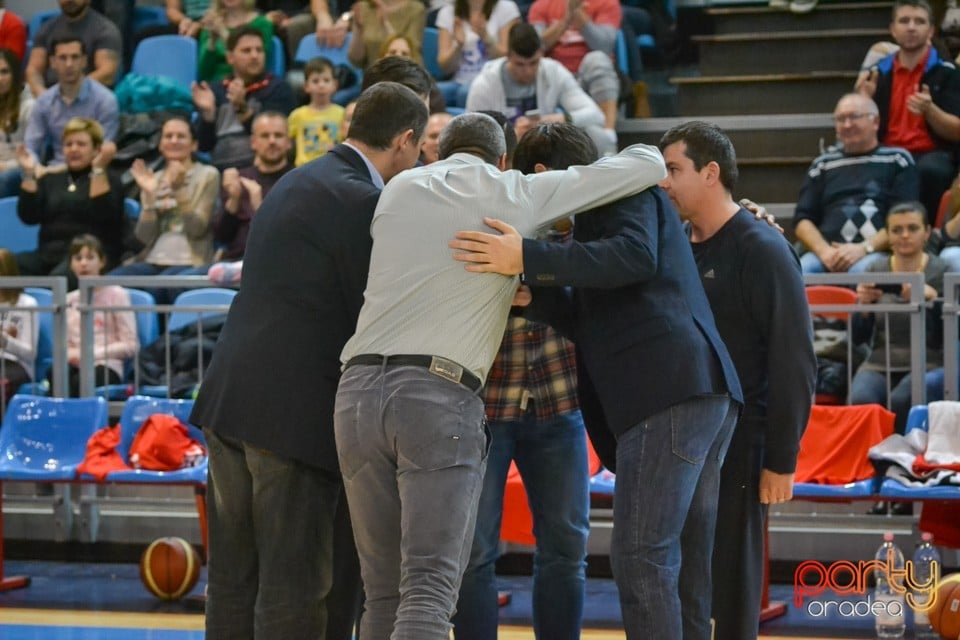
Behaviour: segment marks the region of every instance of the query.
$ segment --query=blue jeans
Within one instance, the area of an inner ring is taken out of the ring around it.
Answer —
[[[366,598],[359,636],[365,640],[447,640],[462,576],[467,564],[483,478],[487,445],[483,401],[464,386],[433,375],[426,368],[410,366],[355,365],[343,371],[336,398],[334,425],[339,461],[344,480]]]
[[[711,596],[711,568],[721,467],[738,415],[738,405],[726,395],[706,395],[691,398],[644,420],[621,435],[617,444],[617,472],[614,500],[614,525],[611,549],[611,563],[619,594],[627,640],[706,640],[710,638]]]
[[[802,273],[807,274],[818,274],[827,272],[826,268],[815,253],[808,251],[800,257]],[[850,267],[847,273],[864,273],[873,260],[878,259],[882,260],[888,258],[890,254],[884,253],[874,253],[865,256]]]
[[[489,425],[492,439],[478,512],[469,565],[464,575],[454,622],[456,640],[488,640],[497,638],[498,608],[495,565],[498,556],[504,489],[511,461],[515,460],[523,480],[532,514],[537,542],[533,572],[533,625],[535,636],[547,640],[576,640],[580,635],[585,586],[586,543],[589,532],[589,473],[584,423],[579,411],[542,423],[526,418],[517,421],[495,422]]]
[[[0,197],[7,197],[19,195],[22,176],[19,168],[0,171]]]
[[[887,406],[887,384],[885,372],[861,368],[855,374],[851,383],[850,404],[879,404]],[[911,391],[912,377],[910,373],[894,372],[891,376],[891,390],[889,400],[889,409],[895,413],[895,433],[904,434],[906,422],[912,404],[912,395]],[[925,372],[926,402],[942,400],[944,396],[944,371],[942,367]]]
[[[960,272],[960,246],[954,245],[943,248],[939,255],[940,258],[949,264],[948,272]]]
[[[332,583],[332,554],[333,522],[341,487],[336,475],[287,458],[283,458],[205,428],[209,454],[207,501],[209,532],[208,582],[206,606],[206,640],[291,638],[303,640],[315,640],[324,636],[327,615],[323,603]]]

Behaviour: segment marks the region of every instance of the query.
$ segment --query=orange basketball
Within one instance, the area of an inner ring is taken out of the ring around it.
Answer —
[[[177,600],[189,592],[197,583],[200,573],[201,561],[198,553],[190,543],[180,537],[164,537],[153,541],[142,554],[140,561],[140,577],[146,589],[161,600]]]
[[[955,573],[941,579],[937,593],[937,600],[928,613],[930,623],[937,632],[946,640],[958,640],[960,636],[960,573]]]

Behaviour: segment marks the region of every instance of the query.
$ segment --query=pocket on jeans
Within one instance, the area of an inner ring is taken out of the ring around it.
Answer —
[[[415,402],[397,401],[394,406],[399,423],[397,449],[398,457],[405,459],[408,464],[420,470],[430,471],[459,466],[477,465],[485,458],[489,441],[483,422],[483,403],[473,395],[470,401],[458,403],[443,403],[420,400]]]
[[[672,451],[675,456],[693,465],[700,465],[704,463],[721,426],[713,415],[716,412],[705,406],[702,413],[690,410],[689,402],[685,402],[678,407],[671,408],[671,429]]]

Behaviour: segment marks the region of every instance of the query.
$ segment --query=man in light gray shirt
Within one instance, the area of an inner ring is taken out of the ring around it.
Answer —
[[[372,640],[446,640],[469,550],[485,465],[486,445],[483,402],[477,395],[498,350],[518,278],[491,274],[477,277],[453,261],[446,241],[462,228],[481,229],[485,218],[506,218],[527,236],[556,220],[644,190],[666,177],[664,163],[657,149],[639,144],[592,165],[526,176],[514,171],[502,172],[505,148],[503,133],[497,122],[485,114],[468,113],[451,120],[440,139],[440,162],[400,174],[384,189],[370,229],[374,241],[366,292],[356,331],[340,355],[346,367],[338,389],[334,422],[339,460],[352,517],[367,597],[360,636]]]

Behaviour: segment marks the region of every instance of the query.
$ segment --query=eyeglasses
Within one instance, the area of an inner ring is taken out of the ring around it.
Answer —
[[[867,113],[852,113],[850,114],[845,114],[835,115],[833,118],[834,123],[839,124],[844,124],[848,122],[852,123],[866,117],[871,117],[875,114]]]

